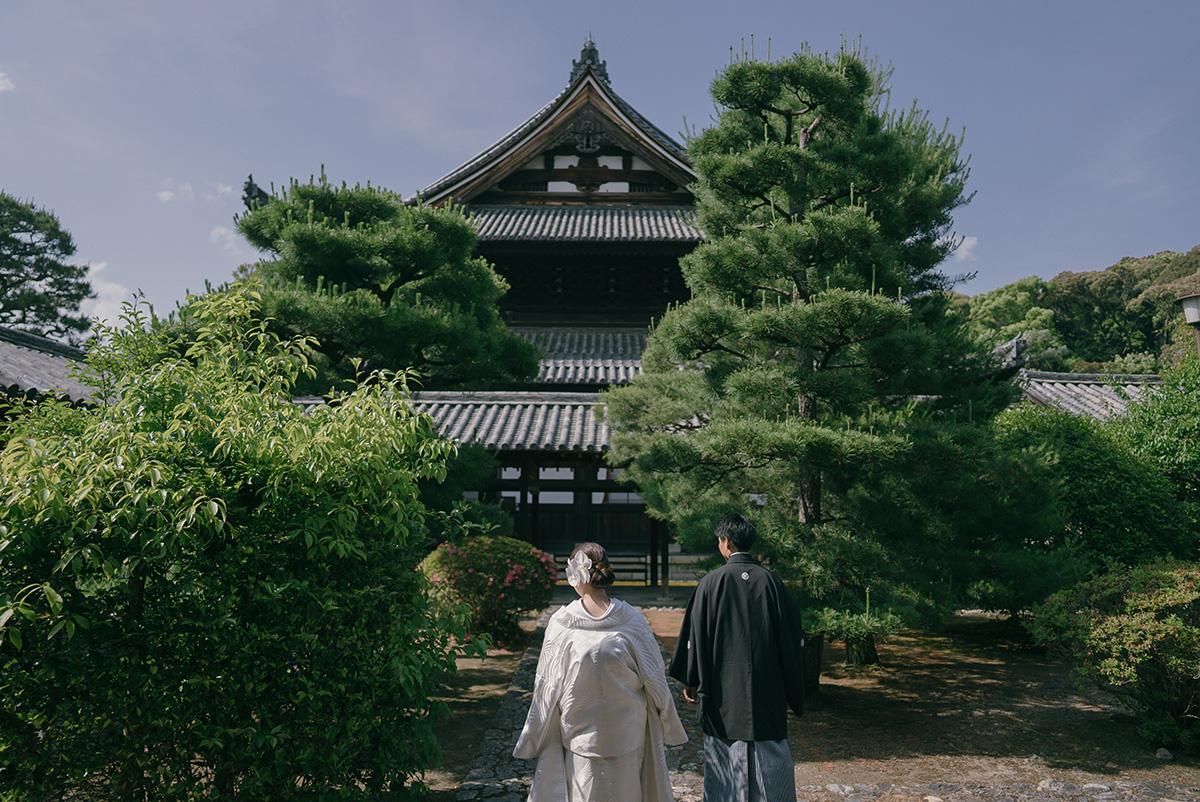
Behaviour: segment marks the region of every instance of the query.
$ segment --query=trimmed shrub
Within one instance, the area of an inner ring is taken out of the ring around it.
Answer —
[[[1196,723],[1200,708],[1200,564],[1164,562],[1112,573],[1058,593],[1039,606],[1026,626],[1038,641],[1077,662],[1077,673],[1083,680],[1092,679],[1145,712],[1138,729],[1142,735],[1163,744],[1194,748],[1200,744],[1200,728]]]
[[[475,633],[489,635],[501,643],[517,643],[523,637],[518,623],[521,613],[543,609],[551,600],[557,573],[552,556],[521,540],[483,535],[459,542],[445,542],[426,557],[421,567],[430,584],[432,598],[445,610],[466,606]]]

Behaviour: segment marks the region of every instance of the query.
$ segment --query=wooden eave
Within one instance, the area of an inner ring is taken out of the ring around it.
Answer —
[[[612,127],[609,132],[624,147],[644,161],[657,173],[682,189],[697,178],[686,159],[658,140],[654,133],[646,130],[631,107],[619,98],[591,69],[586,69],[574,84],[547,108],[515,130],[529,128],[470,172],[447,185],[438,187],[434,193],[423,197],[425,204],[440,205],[450,202],[467,203],[492,189],[551,148],[552,141],[575,115],[588,108]],[[588,193],[522,193],[512,199],[525,203],[565,203],[662,202],[669,199],[678,204],[680,200],[678,193],[671,198],[665,193],[652,193],[655,197],[633,193],[592,192]],[[614,180],[626,180],[622,171]],[[541,175],[538,171],[530,171],[534,176]]]

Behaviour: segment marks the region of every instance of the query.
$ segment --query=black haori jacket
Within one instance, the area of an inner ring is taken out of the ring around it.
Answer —
[[[703,576],[688,604],[676,648],[667,673],[684,684],[698,688],[703,732],[718,738],[743,741],[787,739],[787,708],[802,716],[804,699],[805,639],[799,607],[780,579],[746,553],[735,553],[725,565]]]

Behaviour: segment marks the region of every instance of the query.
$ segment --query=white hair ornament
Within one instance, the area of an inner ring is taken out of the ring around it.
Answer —
[[[568,562],[566,568],[567,581],[573,587],[589,583],[591,570],[593,564],[591,558],[582,551],[578,551]]]

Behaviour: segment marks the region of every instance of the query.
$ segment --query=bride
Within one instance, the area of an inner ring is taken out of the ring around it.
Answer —
[[[567,566],[567,579],[581,598],[558,610],[548,623],[536,673],[534,693],[527,719],[514,751],[515,758],[538,758],[528,802],[638,802],[668,802],[673,796],[666,766],[664,744],[679,744],[687,740],[667,684],[660,649],[643,614],[637,608],[609,597],[606,590],[616,579],[603,548],[594,542],[577,545]]]

